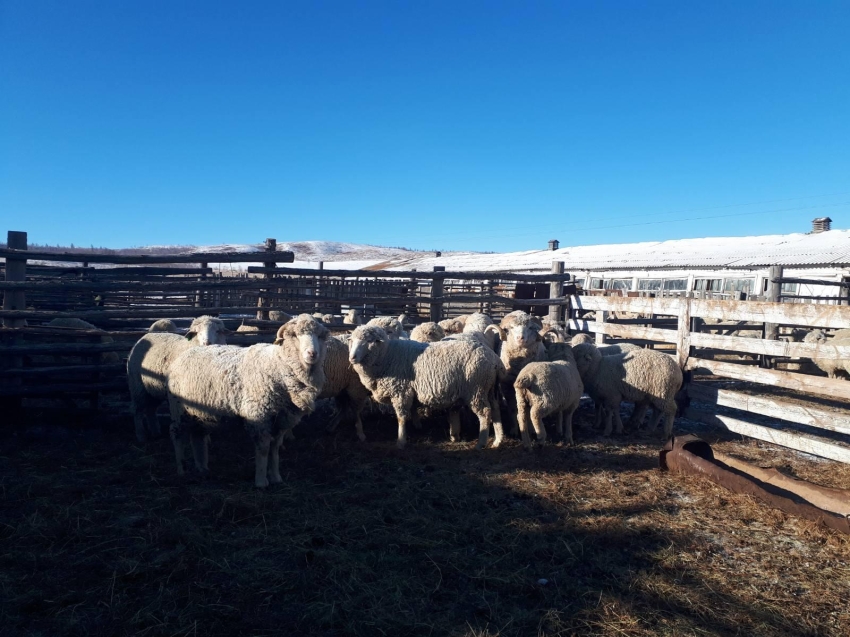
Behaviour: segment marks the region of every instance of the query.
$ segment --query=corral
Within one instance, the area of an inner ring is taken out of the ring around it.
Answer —
[[[846,634],[849,538],[700,480],[658,472],[659,439],[632,434],[604,441],[593,428],[590,406],[579,409],[575,447],[547,446],[527,454],[514,439],[503,448],[472,452],[474,432],[466,427],[462,443],[449,443],[444,419],[429,417],[404,453],[394,449],[395,422],[376,409],[369,414],[365,445],[344,425],[327,434],[330,409],[326,404],[298,428],[282,457],[283,484],[263,493],[251,488],[244,433],[229,430],[213,440],[214,478],[201,482],[177,480],[167,440],[137,445],[124,394],[126,381],[98,358],[103,351],[126,352],[153,318],[252,312],[257,327],[270,327],[263,313],[276,309],[320,309],[332,297],[317,291],[319,278],[411,279],[413,273],[305,273],[263,268],[264,279],[204,282],[212,273],[176,275],[149,285],[112,279],[6,283],[5,291],[25,291],[30,308],[4,308],[3,319],[40,321],[66,313],[93,321],[115,340],[104,344],[101,333],[74,334],[33,326],[3,329],[3,387],[9,408],[2,455],[4,629],[16,634],[352,634],[562,635],[575,634]],[[831,487],[850,488],[848,465],[735,437],[735,431],[847,462],[849,382],[777,369],[777,358],[848,357],[845,347],[712,334],[700,319],[835,329],[850,326],[850,307],[688,298],[621,298],[564,295],[565,275],[467,274],[416,273],[429,284],[429,295],[421,288],[333,297],[340,306],[365,302],[404,310],[422,304],[421,319],[440,318],[450,302],[476,304],[497,316],[516,306],[540,307],[575,329],[671,348],[681,365],[699,376],[689,384],[691,403],[676,432],[693,431],[728,453]],[[551,281],[552,299],[515,299],[508,284]],[[39,305],[36,294],[50,292],[59,303],[75,289],[82,300],[74,309]],[[177,295],[162,305],[130,296],[154,291]],[[227,289],[252,291],[250,299],[221,305]],[[484,293],[440,288],[448,280],[482,286]],[[275,304],[275,291],[291,286],[305,291]],[[262,333],[237,336],[245,344],[268,337]]]

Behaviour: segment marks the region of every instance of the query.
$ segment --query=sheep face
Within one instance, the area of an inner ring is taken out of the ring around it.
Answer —
[[[542,327],[538,321],[532,319],[525,321],[512,323],[510,327],[506,330],[507,340],[511,341],[521,348],[527,348],[542,340],[539,332]]]
[[[375,326],[360,326],[352,334],[349,344],[349,361],[353,364],[361,364],[366,360],[370,358],[370,354],[380,349],[389,338],[387,334],[382,328]]]
[[[401,323],[394,317],[377,317],[370,320],[367,324],[367,326],[375,326],[383,329],[390,340],[396,340],[400,339],[404,331]]]
[[[202,316],[193,321],[186,336],[190,340],[194,339],[198,344],[203,346],[212,345],[226,345],[226,335],[231,332],[225,328],[224,323],[220,319],[208,316]]]
[[[583,343],[572,348],[572,352],[575,360],[578,371],[583,380],[601,363],[602,356],[598,349],[591,343]]]
[[[286,323],[278,329],[275,345],[282,345],[286,342],[292,342],[296,344],[296,348],[299,354],[301,364],[306,368],[310,368],[323,360],[326,347],[327,339],[330,333],[328,329],[322,325],[314,318],[306,314],[302,314]]]
[[[803,341],[809,343],[814,343],[821,344],[827,342],[827,337],[824,331],[819,329],[815,329],[810,332],[804,337]]]

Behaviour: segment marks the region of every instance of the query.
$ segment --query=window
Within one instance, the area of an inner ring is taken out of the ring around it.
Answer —
[[[604,283],[602,278],[591,278],[591,283],[590,288],[593,289],[603,289],[603,283]]]
[[[585,280],[584,278],[575,278],[571,281],[576,287],[582,289],[584,288]]]
[[[661,279],[638,279],[638,290],[661,290],[662,281]]]
[[[743,292],[749,295],[754,286],[754,279],[737,279],[727,278],[724,282],[724,286],[723,291],[728,293],[735,292]]]
[[[781,283],[781,294],[786,295],[797,295],[799,292],[799,283]]]
[[[627,291],[631,290],[632,284],[632,279],[612,279],[608,288],[610,289]]]
[[[663,283],[663,290],[682,291],[687,291],[687,279],[665,279]]]
[[[694,290],[708,292],[721,292],[723,279],[711,279],[703,278],[701,279],[695,279],[694,286]]]

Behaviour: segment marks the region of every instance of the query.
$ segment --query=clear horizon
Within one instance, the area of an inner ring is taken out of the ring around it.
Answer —
[[[699,6],[670,2],[541,2],[526,6],[507,2],[431,3],[426,5],[326,2],[308,3],[152,2],[129,5],[92,0],[78,3],[9,1],[0,7],[0,198],[5,229],[26,230],[32,243],[128,248],[146,245],[256,243],[271,235],[282,241],[322,240],[424,249],[510,252],[544,248],[551,237],[563,246],[807,232],[814,217],[830,216],[836,229],[850,227],[850,161],[849,4],[838,2],[720,2]]]

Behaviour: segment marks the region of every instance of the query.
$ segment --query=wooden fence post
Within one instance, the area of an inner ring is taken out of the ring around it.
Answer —
[[[765,297],[765,301],[774,302],[779,302],[781,295],[781,289],[783,270],[782,266],[775,265],[769,267],[768,281],[768,285]],[[778,324],[772,323],[765,323],[765,339],[772,340],[777,340],[778,334]]]
[[[260,291],[260,295],[257,304],[258,309],[256,318],[259,320],[269,320],[268,310],[259,309],[271,305],[263,295],[264,290],[267,294],[269,291],[268,287],[265,289]],[[268,253],[272,253],[276,252],[276,239],[272,238],[267,238],[265,242],[265,251]],[[276,268],[276,261],[265,261],[262,265],[266,268]],[[275,276],[271,273],[265,273],[263,278],[270,280]]]
[[[691,300],[687,297],[681,298],[681,308],[678,316],[677,333],[677,361],[681,369],[684,371],[690,354],[690,344],[691,322],[690,316]]]
[[[25,281],[26,275],[26,259],[6,258],[5,280],[9,282],[16,281]],[[26,310],[26,304],[24,291],[5,291],[2,310]],[[10,249],[27,250],[27,233],[18,231],[8,231],[7,240],[7,247]],[[21,319],[7,319],[3,321],[6,327],[24,327],[25,321]]]
[[[601,310],[597,310],[595,316],[596,322],[603,323],[608,319],[608,311]],[[597,346],[605,344],[605,334],[601,332],[597,332],[595,335],[595,343]]]
[[[550,282],[550,287],[549,298],[554,299],[562,297],[563,286],[563,282],[559,280]],[[548,319],[556,322],[560,321],[562,306],[558,305],[549,305]],[[551,267],[551,273],[560,275],[564,273],[564,261],[553,261]]]
[[[432,300],[430,304],[430,321],[435,322],[439,322],[442,318],[443,302],[435,302]],[[431,292],[431,298],[441,297],[443,294],[443,277],[435,276],[432,281]],[[443,266],[434,266],[434,272],[445,272],[445,267]]]

